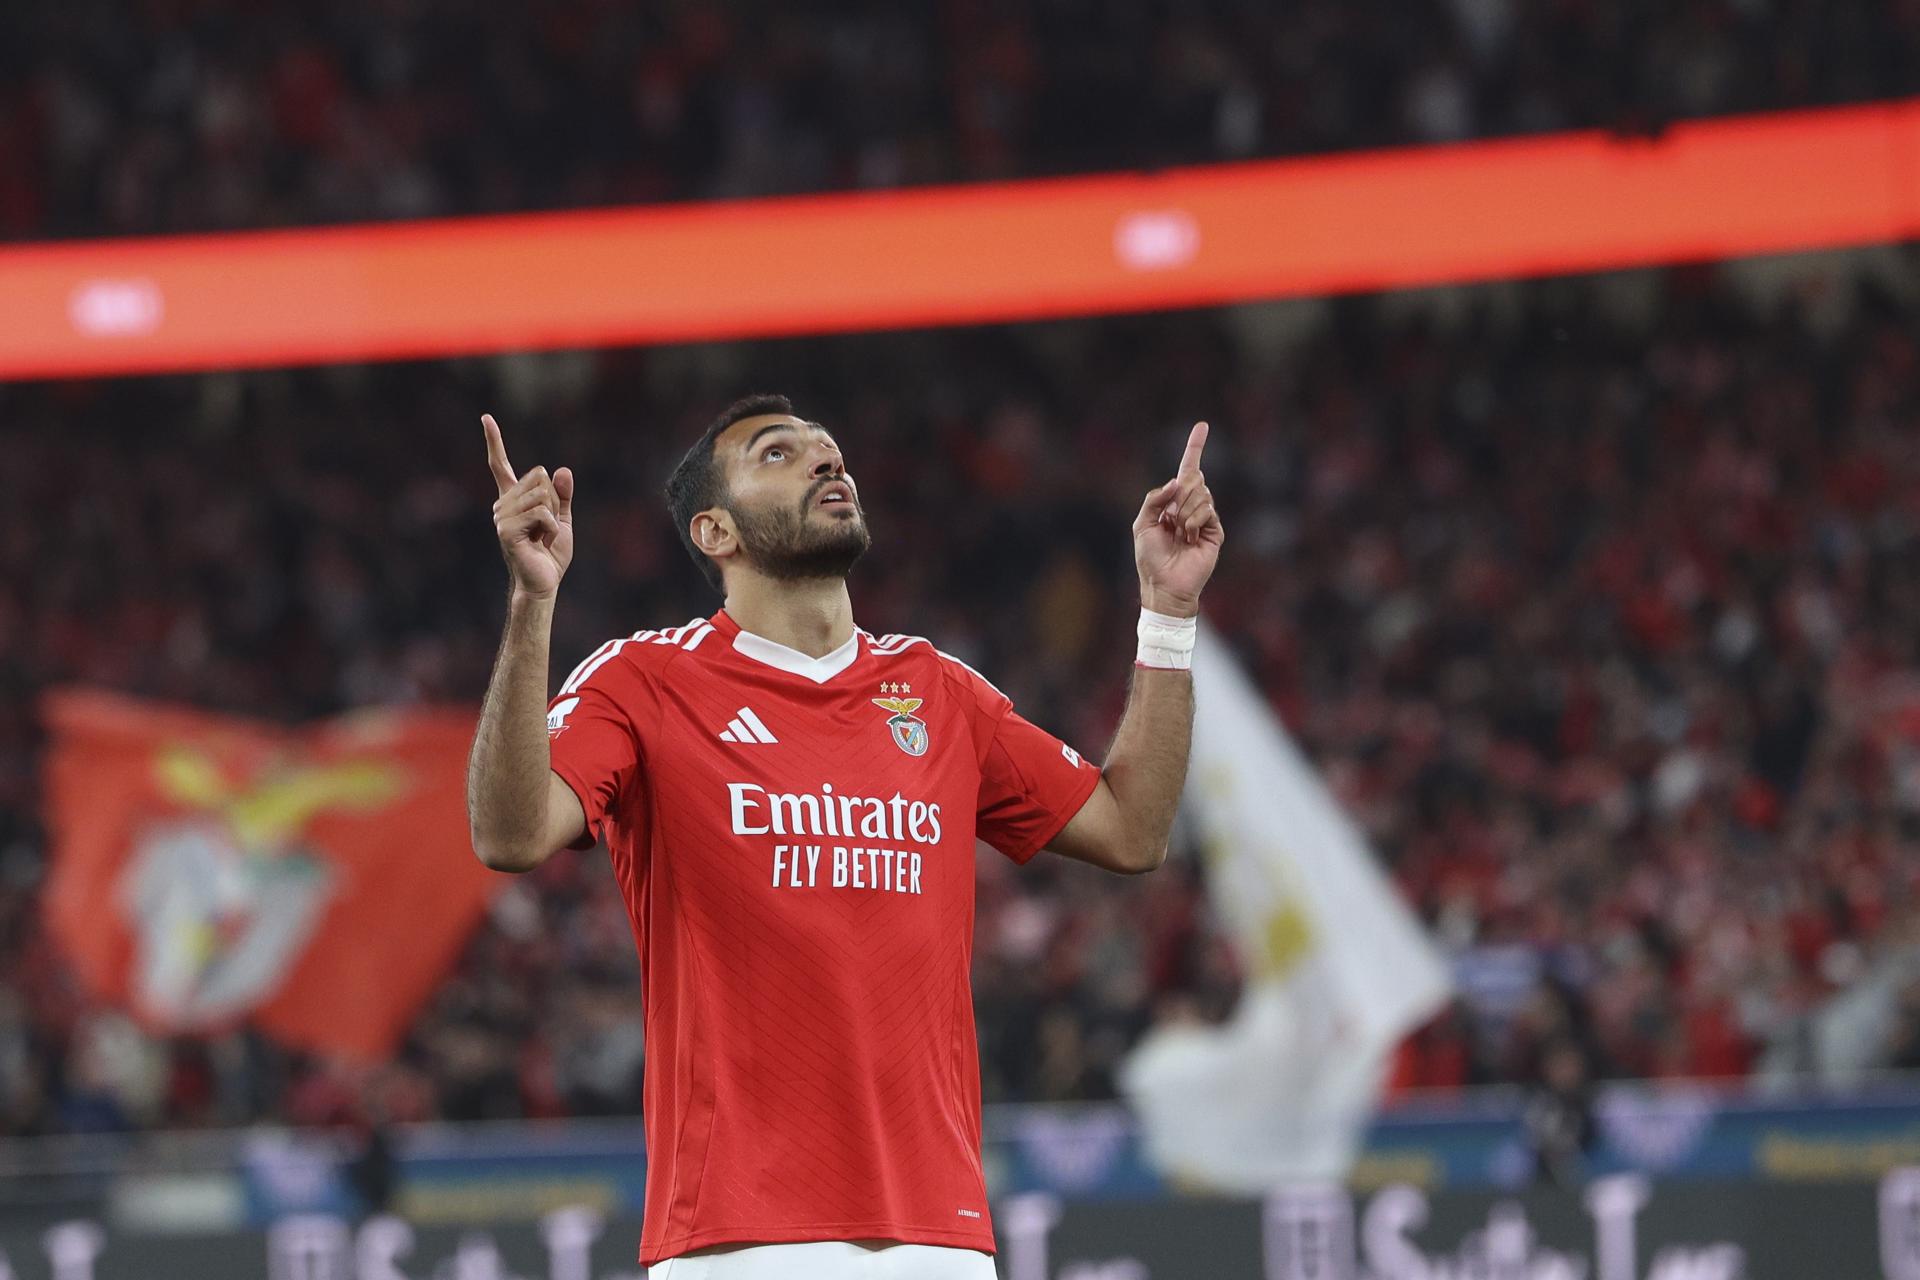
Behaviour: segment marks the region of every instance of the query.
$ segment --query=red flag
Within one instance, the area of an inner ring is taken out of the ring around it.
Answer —
[[[43,700],[50,740],[44,777],[54,861],[44,901],[47,923],[87,987],[163,1032],[215,1029],[248,1020],[285,1043],[373,1060],[388,1055],[425,999],[444,977],[485,905],[493,880],[470,851],[463,799],[464,759],[474,724],[472,713],[445,709],[372,710],[295,730],[89,691],[58,691]]]

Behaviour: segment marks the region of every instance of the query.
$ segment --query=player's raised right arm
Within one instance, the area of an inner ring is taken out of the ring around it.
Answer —
[[[489,414],[482,419],[489,465],[500,494],[493,508],[496,530],[512,583],[505,631],[477,726],[467,774],[467,800],[472,844],[480,860],[495,871],[528,871],[585,832],[585,814],[575,793],[552,770],[545,720],[551,626],[557,588],[572,558],[572,472],[562,467],[551,476],[540,466],[517,478],[508,461],[497,424]]]

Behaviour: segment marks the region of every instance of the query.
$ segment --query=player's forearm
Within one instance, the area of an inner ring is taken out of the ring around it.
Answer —
[[[1120,860],[1129,871],[1153,870],[1164,861],[1168,837],[1187,771],[1193,719],[1193,692],[1190,671],[1136,667],[1125,712],[1104,768],[1104,779],[1119,812],[1122,848]]]
[[[481,711],[467,772],[467,800],[473,848],[484,863],[497,870],[524,870],[538,863],[549,851],[537,847],[545,829],[550,767],[549,743],[545,723],[553,597],[530,597],[517,591],[511,596],[504,636]]]
[[[1199,463],[1210,428],[1203,421],[1193,427],[1175,477],[1147,494],[1133,525],[1134,555],[1142,592],[1138,663],[1125,714],[1104,771],[1103,785],[1110,797],[1083,826],[1096,833],[1086,846],[1100,865],[1127,871],[1149,871],[1164,862],[1166,843],[1187,771],[1193,719],[1193,689],[1189,666],[1195,645],[1199,597],[1213,571],[1224,535]]]

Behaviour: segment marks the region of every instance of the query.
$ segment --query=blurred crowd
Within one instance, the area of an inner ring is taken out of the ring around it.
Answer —
[[[924,633],[995,678],[1030,716],[1098,758],[1123,705],[1137,601],[1126,528],[1198,416],[1216,424],[1207,466],[1230,536],[1206,607],[1454,959],[1461,998],[1402,1055],[1401,1085],[1739,1075],[1800,1033],[1820,1002],[1920,934],[1920,448],[1920,349],[1903,303],[1867,284],[1838,312],[1805,291],[1763,307],[1705,268],[1622,279],[1539,282],[1435,296],[956,331],[0,388],[0,436],[12,486],[0,537],[0,1129],[632,1112],[644,1053],[633,944],[604,854],[567,855],[502,886],[484,925],[391,1064],[368,1071],[289,1054],[246,1034],[157,1042],[79,995],[35,920],[47,849],[37,820],[35,688],[75,680],[251,715],[297,720],[364,704],[478,700],[506,603],[477,414],[496,412],[518,463],[572,466],[580,547],[557,613],[556,678],[605,638],[710,612],[716,604],[677,544],[660,501],[664,477],[704,420],[739,392],[777,388],[836,431],[867,502],[878,545],[854,576],[857,615],[870,630]],[[1222,1018],[1238,995],[1235,956],[1215,930],[1187,836],[1178,829],[1170,864],[1147,878],[1115,878],[1059,859],[980,858],[976,990],[988,1100],[1106,1098],[1120,1054],[1156,1021]],[[1911,1016],[1884,1046],[1884,1061],[1915,1059]]]
[[[1920,91],[1920,6],[1888,0],[959,0],[635,4],[585,0],[481,8],[448,0],[339,0],[309,5],[233,0],[68,0],[0,6],[0,239],[199,230],[995,179],[1594,127],[1644,133],[1689,116],[1885,98]]]

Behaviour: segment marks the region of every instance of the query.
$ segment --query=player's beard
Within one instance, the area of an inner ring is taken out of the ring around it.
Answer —
[[[786,581],[831,578],[844,579],[872,542],[862,511],[857,508],[855,518],[829,517],[822,521],[813,520],[814,502],[825,482],[811,488],[807,501],[798,511],[783,506],[760,511],[730,505],[746,563],[769,578]]]

